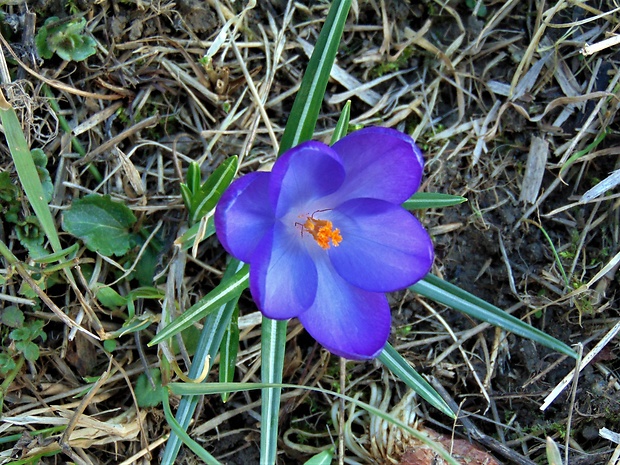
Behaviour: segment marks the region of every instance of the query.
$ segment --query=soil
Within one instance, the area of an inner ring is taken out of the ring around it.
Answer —
[[[433,236],[436,255],[433,273],[570,345],[581,344],[585,355],[618,323],[618,279],[613,261],[619,252],[620,220],[616,185],[609,185],[596,200],[578,203],[582,196],[618,168],[618,45],[607,46],[588,56],[581,47],[599,43],[616,30],[620,17],[614,2],[598,0],[580,4],[571,2],[355,0],[336,62],[346,76],[374,86],[366,90],[332,75],[316,131],[317,139],[328,141],[345,101],[350,98],[352,126],[391,126],[413,135],[425,152],[426,170],[422,190],[464,196],[466,204],[415,212]],[[190,160],[198,161],[204,178],[233,153],[242,156],[241,173],[257,170],[273,161],[276,151],[271,133],[280,138],[294,98],[294,89],[309,62],[299,40],[315,43],[330,2],[261,2],[241,14],[252,2],[181,0],[17,1],[1,6],[3,48],[12,84],[5,82],[1,90],[17,110],[31,147],[45,151],[54,188],[52,204],[59,232],[63,210],[88,193],[110,194],[134,210],[140,226],[154,235],[158,251],[126,277],[121,276],[137,260],[138,246],[125,256],[106,261],[80,243],[74,262],[84,302],[64,279],[44,270],[35,277],[51,300],[73,319],[87,302],[107,333],[119,329],[127,317],[126,309],[109,310],[88,288],[93,273],[122,296],[141,286],[154,286],[166,293],[168,267],[180,260],[174,242],[189,226],[180,191]],[[575,366],[575,361],[543,346],[492,327],[406,291],[390,295],[394,321],[390,342],[418,371],[440,386],[470,422],[453,421],[415,397],[376,361],[348,363],[346,393],[401,416],[413,426],[476,445],[476,461],[481,450],[498,463],[546,463],[546,437],[552,437],[571,465],[617,463],[616,444],[600,434],[602,428],[620,433],[620,393],[617,337],[612,338],[567,389],[544,412],[539,409],[546,397]],[[155,334],[163,299],[137,299],[135,312],[154,320],[147,329],[117,338],[112,357],[95,338],[69,335],[69,328],[33,295],[24,292],[22,278],[4,260],[0,306],[8,307],[19,298],[35,299],[35,306],[18,303],[29,321],[45,320],[46,340],[36,339],[42,352],[3,384],[3,417],[80,414],[102,421],[118,421],[133,432],[105,439],[105,428],[60,450],[58,431],[33,439],[32,431],[55,424],[5,423],[2,436],[22,437],[5,441],[0,463],[118,463],[144,451],[133,463],[159,462],[169,428],[160,405],[136,409],[132,391],[146,367],[160,367],[163,354],[147,344]],[[224,464],[259,464],[260,391],[233,394],[225,404],[219,396],[206,396],[187,433]],[[285,394],[280,422],[279,463],[300,463],[337,442],[337,399],[320,393]],[[372,417],[351,407],[347,412],[353,446],[346,448],[344,463],[410,463],[417,447],[411,438],[387,425],[372,439]],[[316,345],[295,320],[289,323],[284,382],[339,390],[339,361]],[[194,257],[189,251],[172,297],[178,309],[187,309],[219,283],[226,255],[214,237],[201,242]],[[86,18],[88,35],[96,40],[96,52],[83,61],[38,58],[32,39],[51,15],[63,20]],[[260,382],[260,327],[249,323],[242,328],[235,381]],[[543,178],[532,199],[522,201],[534,137],[547,141]],[[9,201],[3,198],[1,239],[22,263],[35,264],[14,223],[7,219]],[[87,407],[79,407],[81,389],[114,365],[114,373]],[[237,54],[228,35],[209,61],[203,58],[230,18]],[[10,150],[0,140],[0,167],[18,185]],[[247,292],[239,302],[241,321],[248,321],[257,309]],[[183,446],[176,463],[201,463],[191,451]],[[259,89],[268,122],[261,114],[246,79]],[[14,353],[6,324],[2,329],[3,353]],[[23,197],[18,212],[21,221],[32,213]],[[58,121],[63,118],[77,131],[73,141]],[[56,452],[47,458],[32,458],[44,446]],[[215,359],[208,380],[217,381],[219,366]],[[76,242],[68,233],[61,234],[64,248]],[[97,331],[90,315],[85,315],[84,328]],[[87,167],[90,162],[103,175],[99,181]],[[570,155],[583,154],[570,164]]]

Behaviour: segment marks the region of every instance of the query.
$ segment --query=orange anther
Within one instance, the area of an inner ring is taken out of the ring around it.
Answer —
[[[327,250],[330,246],[330,242],[335,248],[339,245],[342,239],[339,229],[334,229],[331,221],[316,219],[310,216],[308,216],[303,226],[303,230],[304,230],[311,234],[320,247]]]

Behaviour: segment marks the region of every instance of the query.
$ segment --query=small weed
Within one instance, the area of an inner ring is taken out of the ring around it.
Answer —
[[[62,60],[71,61],[82,61],[96,53],[96,43],[93,38],[83,33],[86,25],[86,20],[82,18],[77,19],[61,20],[57,17],[50,17],[45,22],[35,37],[35,45],[40,56],[45,59],[51,59],[55,52]]]
[[[377,66],[372,70],[371,75],[376,78],[381,77],[392,72],[397,71],[406,67],[410,57],[413,55],[414,51],[413,47],[406,47],[403,51],[394,62],[386,62],[382,63]]]
[[[25,321],[25,317],[22,311],[15,306],[8,306],[2,312],[1,317],[2,328],[1,337],[4,342],[8,339],[8,344],[3,343],[4,350],[0,355],[0,374],[6,375],[16,368],[15,358],[21,356],[31,362],[38,360],[40,352],[39,347],[34,341],[39,338],[44,341],[48,338],[43,330],[44,320],[37,320]]]
[[[488,13],[486,7],[481,1],[479,6],[477,8],[478,2],[479,4],[478,0],[466,0],[466,4],[469,9],[471,9],[474,14],[479,17],[482,18],[486,17]]]

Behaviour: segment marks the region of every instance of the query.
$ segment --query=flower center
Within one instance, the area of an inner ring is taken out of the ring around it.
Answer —
[[[312,236],[320,247],[324,249],[330,248],[330,243],[335,247],[337,247],[343,239],[338,228],[334,229],[331,221],[316,219],[311,216],[307,216],[306,220],[303,224],[299,223],[302,227],[302,233],[305,231],[312,235]]]

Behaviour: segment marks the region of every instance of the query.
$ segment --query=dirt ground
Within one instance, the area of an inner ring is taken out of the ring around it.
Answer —
[[[467,202],[455,207],[417,212],[434,239],[436,255],[433,273],[490,302],[570,345],[581,343],[586,354],[618,323],[619,200],[614,179],[593,192],[618,167],[618,42],[609,42],[620,25],[620,6],[614,1],[354,0],[317,128],[316,139],[328,141],[344,103],[351,100],[351,126],[387,125],[412,134],[425,152],[426,169],[422,190],[464,196]],[[32,148],[43,148],[54,185],[52,203],[60,231],[61,211],[88,193],[108,194],[129,206],[159,246],[146,269],[118,279],[137,259],[140,246],[112,264],[81,245],[75,262],[87,277],[94,270],[122,296],[142,285],[165,287],[167,267],[175,255],[174,241],[188,226],[180,190],[190,160],[199,161],[204,177],[232,154],[242,156],[241,172],[253,171],[272,161],[311,49],[330,5],[325,1],[260,1],[251,9],[248,1],[186,0],[12,1],[1,6],[3,49],[12,81],[1,88],[19,115]],[[455,422],[414,397],[377,362],[347,363],[347,394],[370,402],[421,428],[430,428],[448,437],[469,439],[502,463],[546,464],[546,437],[554,439],[571,465],[618,463],[617,443],[600,435],[601,428],[620,433],[620,388],[617,338],[611,338],[571,385],[541,412],[545,398],[574,367],[576,362],[537,344],[493,328],[408,292],[391,294],[394,322],[390,343],[465,413],[469,423]],[[46,421],[1,426],[2,437],[21,436],[4,443],[1,464],[29,456],[35,448],[53,446],[57,432],[35,439],[32,431],[54,426],[53,418],[70,417],[78,407],[80,390],[108,367],[109,359],[101,344],[80,335],[71,340],[66,326],[43,305],[21,305],[29,320],[45,320],[46,340],[37,339],[41,353],[4,386],[3,417],[46,417]],[[113,353],[117,368],[82,415],[99,421],[71,446],[73,455],[57,453],[39,463],[118,463],[152,447],[152,462],[157,464],[168,428],[160,406],[136,410],[130,387],[146,368],[159,366],[158,350],[146,346],[156,330],[155,324],[132,336],[119,337]],[[254,392],[234,395],[225,405],[218,395],[205,398],[188,433],[224,464],[258,464],[260,395]],[[279,463],[301,463],[337,440],[337,399],[314,393],[284,393]],[[418,447],[411,439],[364,413],[348,408],[346,463],[408,464],[407,452]],[[338,390],[339,360],[323,352],[294,320],[290,324],[284,382]],[[53,15],[61,20],[85,17],[87,34],[96,41],[96,52],[82,61],[38,57],[33,37]],[[218,284],[226,255],[213,237],[188,255],[177,307],[188,308]],[[260,382],[260,330],[249,293],[240,300],[241,341],[236,380]],[[82,305],[66,282],[46,280],[45,292],[74,318]],[[126,312],[107,311],[86,293],[87,280],[79,284],[107,331],[119,329]],[[23,263],[31,258],[5,216],[0,238]],[[3,265],[2,295],[25,297],[22,282]],[[0,143],[0,168],[17,180],[10,153],[3,139]],[[136,312],[156,316],[161,310],[161,300],[138,299]],[[198,463],[194,455],[183,447],[177,463]],[[122,424],[124,433],[111,437],[102,424]],[[99,181],[87,167],[90,162],[103,177]],[[19,216],[27,217],[29,207],[23,201]],[[63,232],[65,248],[76,240]],[[229,35],[217,36],[230,19]],[[208,378],[218,380],[216,362]],[[3,345],[8,345],[7,328],[2,328]],[[131,463],[148,463],[148,455]],[[201,60],[209,50],[213,61]]]

